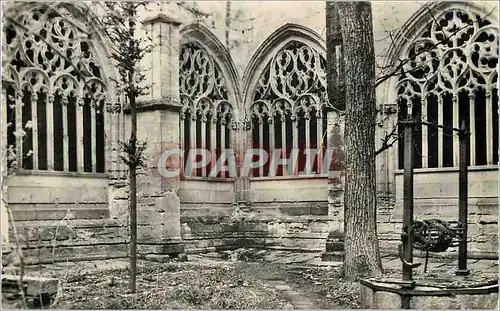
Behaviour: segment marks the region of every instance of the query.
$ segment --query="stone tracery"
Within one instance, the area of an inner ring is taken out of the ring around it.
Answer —
[[[211,150],[213,158],[229,146],[231,138],[229,125],[233,117],[233,107],[230,102],[227,84],[224,76],[214,57],[210,55],[208,51],[194,41],[181,46],[179,58],[179,74],[180,96],[182,105],[181,116],[181,135],[185,151],[184,155],[186,160],[191,149],[198,148]],[[208,177],[211,168],[204,168],[192,174],[199,177]]]
[[[497,78],[498,48],[498,28],[487,19],[475,14],[459,9],[450,9],[443,12],[425,26],[400,58],[410,60],[402,69],[396,89],[400,106],[400,118],[405,118],[406,112],[402,105],[413,103],[413,113],[425,121],[437,123],[458,128],[464,120],[471,132],[471,152],[470,165],[478,165],[492,164],[497,162],[498,136],[494,137],[494,133],[498,133],[497,124],[494,120],[498,120],[497,103],[493,98],[497,92],[494,82]],[[415,150],[417,155],[416,167],[458,166],[458,139],[448,130],[420,127],[417,128],[417,140]],[[399,168],[403,165],[402,152],[403,144],[399,143]],[[485,136],[490,138],[483,142]]]
[[[100,113],[108,97],[108,90],[103,75],[103,70],[87,31],[74,23],[75,18],[68,6],[62,3],[52,6],[40,3],[22,8],[17,16],[11,16],[12,22],[7,21],[5,27],[3,84],[6,85],[7,105],[14,108],[8,111],[12,125],[8,129],[8,144],[16,146],[19,167],[27,169],[104,172],[104,131],[103,118],[94,116]],[[29,119],[34,127],[27,129],[25,139],[15,134]],[[47,145],[41,146],[47,140]],[[85,113],[89,109],[91,113]]]
[[[303,168],[305,160],[303,150],[307,148],[326,149],[326,116],[324,112],[327,106],[326,93],[326,62],[319,52],[304,44],[292,41],[277,53],[265,68],[258,81],[253,94],[253,102],[248,111],[253,121],[253,147],[272,150],[281,148],[289,154],[292,148],[300,149],[299,162],[299,171]],[[259,172],[255,171],[253,176],[269,176],[268,167],[263,167]],[[284,171],[279,171],[277,175],[285,175]],[[319,164],[314,169],[319,171]]]

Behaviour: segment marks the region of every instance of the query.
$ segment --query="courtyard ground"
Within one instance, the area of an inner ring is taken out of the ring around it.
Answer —
[[[51,307],[59,309],[164,309],[168,308],[197,309],[324,309],[357,308],[359,304],[359,289],[357,283],[346,283],[340,276],[340,267],[331,263],[321,263],[315,254],[300,254],[269,252],[264,255],[249,257],[239,256],[237,261],[235,254],[219,254],[189,255],[189,262],[178,262],[162,263],[146,261],[138,261],[137,293],[131,294],[127,292],[128,276],[126,259],[76,263],[61,263],[29,267],[26,274],[57,277],[60,281],[58,293]],[[495,261],[484,261],[470,260],[471,269],[494,270],[497,266]],[[383,261],[388,274],[396,273],[400,264],[399,259],[387,257]],[[453,262],[433,260],[430,269],[453,265]],[[3,308],[20,306],[3,299]]]

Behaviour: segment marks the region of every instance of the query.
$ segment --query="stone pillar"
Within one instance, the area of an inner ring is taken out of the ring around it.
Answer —
[[[158,169],[158,165],[179,167],[180,159],[173,157],[169,158],[165,163],[158,163],[162,153],[168,150],[180,149],[180,123],[179,76],[179,22],[163,14],[144,20],[143,24],[152,40],[154,47],[149,57],[144,60],[150,63],[146,65],[150,71],[151,82],[149,95],[141,100],[138,106],[138,140],[147,142],[145,169],[138,170],[138,248],[139,256],[154,256],[158,254],[177,254],[183,252],[184,247],[181,239],[180,202],[177,192],[179,181],[179,176],[168,178],[162,177]]]
[[[1,116],[2,132],[2,145],[0,145],[2,152],[2,158],[0,164],[2,173],[0,186],[0,190],[2,193],[0,203],[1,214],[0,216],[1,221],[0,226],[1,230],[1,238],[2,252],[8,248],[9,238],[8,225],[9,227],[8,217],[6,197],[7,197],[7,184],[5,178],[8,174],[7,173],[8,169],[7,164],[7,157],[6,155],[8,146],[7,141],[7,98],[7,94],[5,86],[2,90],[2,97],[1,106],[2,112]]]
[[[0,225],[1,231],[1,238],[2,252],[6,252],[9,248],[9,220],[6,203],[4,199],[2,199],[0,205],[1,213],[0,217],[1,221]],[[1,191],[5,191],[4,194],[8,193],[7,192],[6,190],[7,186],[3,186],[1,187],[5,187],[1,189]]]
[[[343,236],[344,229],[343,225],[344,221],[344,195],[345,175],[344,142],[343,138],[344,128],[344,124],[339,115],[334,111],[329,111],[325,116],[327,119],[327,146],[328,150],[325,156],[331,156],[331,164],[327,167],[322,169],[328,169],[328,215],[333,224],[329,228],[330,231],[327,240],[325,252],[322,255],[322,261],[332,261],[343,262],[344,250],[343,245],[344,241]]]
[[[328,211],[329,216],[337,222],[343,223],[343,210],[344,206],[343,206],[345,175],[344,149],[343,134],[344,126],[343,121],[337,113],[333,111],[329,111],[327,118],[328,123],[327,141],[329,152],[326,152],[331,155],[331,163],[328,169],[329,208]],[[337,228],[342,231],[343,231],[343,228]]]

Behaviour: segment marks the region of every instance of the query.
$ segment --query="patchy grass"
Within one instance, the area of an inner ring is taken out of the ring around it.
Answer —
[[[349,282],[341,278],[339,270],[335,269],[310,268],[306,269],[293,271],[288,272],[290,280],[298,285],[305,293],[311,297],[316,297],[316,308],[321,309],[354,309],[359,308],[360,292],[359,283],[355,283]]]
[[[139,269],[137,280],[137,292],[133,294],[127,293],[128,272],[124,270],[117,270],[99,274],[92,273],[88,274],[73,275],[66,280],[62,296],[55,308],[90,309],[146,309],[185,308],[222,309],[263,308],[267,309],[282,308],[287,302],[283,295],[278,291],[267,287],[254,278],[245,278],[244,268],[240,264],[211,266],[174,263],[176,264],[149,264]]]
[[[142,262],[138,267],[137,292],[133,294],[128,293],[128,269],[91,270],[76,272],[61,279],[62,288],[53,308],[62,309],[207,309],[293,309],[296,301],[302,299],[311,305],[311,309],[358,308],[358,286],[343,281],[336,270],[314,269],[289,265],[254,262],[190,263],[169,263],[165,264]],[[298,296],[293,297],[275,285],[276,281],[289,285]]]

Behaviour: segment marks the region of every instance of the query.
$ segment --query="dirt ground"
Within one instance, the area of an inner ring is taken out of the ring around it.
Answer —
[[[53,308],[99,308],[112,309],[133,308],[164,309],[168,308],[233,309],[267,309],[282,308],[286,309],[353,308],[357,306],[357,289],[345,284],[339,289],[339,277],[335,271],[326,271],[322,269],[308,269],[286,265],[262,263],[236,262],[236,263],[204,265],[195,263],[147,264],[141,267],[138,277],[138,290],[136,294],[127,294],[127,271],[121,270],[104,273],[69,277],[64,292]]]
[[[283,264],[259,262],[233,262],[229,261],[156,263],[141,261],[138,268],[137,285],[137,292],[133,294],[127,293],[128,273],[125,265],[103,269],[82,269],[57,273],[60,280],[58,293],[50,308],[63,309],[167,309],[173,308],[196,309],[319,309],[357,308],[358,304],[358,285],[343,282],[336,268],[310,268],[293,264]],[[4,299],[3,308],[21,307],[9,302]]]
[[[140,260],[138,263],[137,292],[133,294],[128,293],[128,259],[122,259],[82,262],[68,262],[26,267],[26,275],[51,277],[59,279],[59,290],[50,307],[56,309],[340,309],[345,308],[354,309],[359,307],[359,284],[345,282],[341,277],[339,264],[321,262],[317,255],[244,250],[240,253],[189,255],[189,262],[176,261],[163,263]],[[443,260],[432,259],[429,264],[429,271],[425,274],[420,267],[415,272],[415,278],[431,279],[454,272],[457,265],[456,260]],[[470,259],[468,266],[475,274],[474,278],[479,277],[481,272],[497,275],[498,261]],[[382,260],[386,275],[400,275],[401,262],[398,258],[384,257]],[[22,306],[16,297],[2,295],[3,299],[2,308],[18,308]]]

